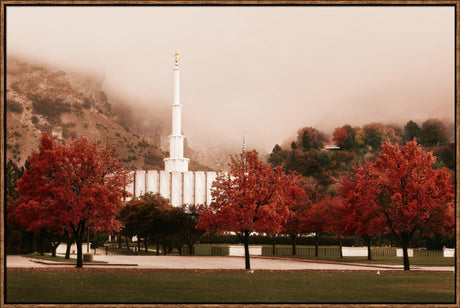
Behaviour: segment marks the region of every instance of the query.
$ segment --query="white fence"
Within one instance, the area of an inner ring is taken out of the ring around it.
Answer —
[[[230,245],[229,248],[229,256],[245,256],[244,246],[240,245]],[[252,256],[258,255],[262,255],[262,246],[249,246],[249,254]]]
[[[397,248],[396,252],[396,256],[399,257],[403,257],[403,249],[401,248]],[[412,249],[407,249],[408,253],[409,258],[414,256],[414,250]]]
[[[65,254],[66,252],[67,245],[66,243],[62,243],[57,247],[56,252],[58,254]],[[77,254],[76,242],[71,245],[70,252],[70,254]],[[88,253],[88,245],[85,241],[85,243],[82,243],[82,252],[84,253]],[[92,251],[91,248],[89,252],[94,252],[94,248]]]
[[[455,255],[455,249],[451,248],[443,248],[443,256],[446,257],[454,257]]]
[[[347,256],[368,256],[368,248],[366,247],[342,247],[342,254],[344,257]]]

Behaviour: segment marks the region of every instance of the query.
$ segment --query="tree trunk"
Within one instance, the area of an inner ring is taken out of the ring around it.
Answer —
[[[409,258],[408,253],[408,242],[407,240],[403,238],[402,241],[403,256],[404,268],[405,272],[407,270],[410,270]]]
[[[56,251],[58,247],[60,244],[60,242],[55,242],[57,243],[51,243],[52,255],[50,256],[55,257],[56,257]]]
[[[343,245],[341,236],[340,238],[339,236],[339,244],[340,258],[343,258],[343,254],[342,249]]]
[[[65,259],[70,259],[70,252],[72,243],[72,239],[70,237],[67,241],[66,253],[65,254]]]
[[[121,235],[119,235],[118,238],[118,248],[121,249],[122,249],[122,242]]]
[[[141,241],[140,237],[138,237],[137,242],[137,249],[136,254],[138,254],[140,252],[141,248]]]
[[[315,257],[318,257],[319,255],[319,232],[315,232]]]
[[[129,243],[129,239],[127,235],[125,238],[127,248],[128,252],[130,250]]]
[[[296,246],[297,236],[294,234],[291,235],[292,241],[292,255],[294,255],[295,257],[296,253]]]
[[[144,239],[145,253],[148,253],[148,240],[146,236]]]
[[[272,239],[272,255],[275,256],[276,252],[276,243],[275,236],[273,236]]]
[[[77,259],[76,268],[82,268],[83,266],[83,256],[82,258],[83,253],[83,249],[82,245],[83,237],[85,233],[85,223],[87,223],[83,220],[84,221],[80,221],[77,228],[73,225],[71,225],[72,231],[75,239],[77,251]]]
[[[87,232],[87,253],[90,253],[90,230],[89,225],[88,223]]]
[[[37,238],[35,233],[33,233],[33,252],[37,252],[37,244],[36,242]]]
[[[160,244],[158,243],[157,242],[156,255],[159,255],[160,253]]]
[[[75,237],[76,241],[77,251],[77,262],[76,267],[78,268],[82,268],[83,264],[82,251],[83,247],[82,246],[82,235],[76,235]]]
[[[245,269],[248,270],[250,269],[250,263],[249,246],[249,231],[247,230],[245,230],[243,239],[245,252]]]
[[[40,232],[39,239],[39,249],[40,255],[44,256],[44,232],[42,232],[44,231]]]
[[[372,237],[368,236],[365,238],[367,239],[368,255],[368,260],[372,260],[371,242],[371,238]]]
[[[51,232],[49,234],[51,250],[51,255],[52,257],[56,257],[56,251],[61,242],[61,236],[58,234]]]
[[[194,244],[192,243],[190,243],[188,244],[189,248],[189,255],[194,255]]]

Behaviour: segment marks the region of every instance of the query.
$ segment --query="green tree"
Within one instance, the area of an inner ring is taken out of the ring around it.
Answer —
[[[11,159],[8,159],[8,161],[6,165],[5,180],[6,195],[9,200],[13,200],[17,198],[18,197],[18,193],[16,192],[17,182],[21,177],[24,171],[24,167],[19,168]]]
[[[407,122],[407,123],[404,127],[403,133],[403,137],[402,139],[403,143],[406,143],[408,141],[412,141],[415,137],[420,143],[421,135],[421,129],[416,122],[412,121]]]
[[[444,123],[437,119],[429,119],[422,123],[421,132],[421,144],[426,147],[440,146],[445,145],[449,143],[449,133],[447,128]]]
[[[5,190],[6,204],[7,222],[5,226],[6,238],[6,247],[9,252],[18,252],[28,248],[22,247],[26,238],[33,238],[33,232],[26,232],[24,228],[19,225],[11,214],[14,209],[16,200],[18,198],[18,194],[16,190],[17,182],[21,177],[24,172],[24,167],[18,167],[10,158],[6,164],[5,175]],[[26,167],[28,166],[28,162],[26,160]],[[34,239],[32,245],[35,245]]]
[[[369,147],[370,152],[378,152],[383,141],[395,142],[399,142],[399,138],[393,128],[386,125],[382,123],[371,123],[363,125],[362,129],[358,132],[357,137],[361,145],[365,147]]]
[[[453,171],[455,170],[455,143],[448,143],[450,144],[435,147],[433,150],[434,155],[440,160],[442,161],[442,165]]]
[[[357,147],[356,135],[359,130],[359,128],[354,128],[347,124],[346,125],[336,128],[333,134],[333,140],[341,149],[350,151],[354,151],[358,148]]]
[[[302,149],[304,152],[312,150],[318,150],[323,148],[325,143],[328,139],[324,133],[312,127],[306,127],[299,130],[297,136],[297,147]]]
[[[182,248],[184,244],[187,244],[189,248],[189,252],[192,256],[194,253],[194,245],[199,238],[204,234],[204,230],[196,229],[195,227],[198,222],[199,217],[199,213],[195,205],[184,205],[180,207],[173,207],[169,214],[169,218],[168,221],[170,226],[171,232],[171,236],[172,240],[175,244],[179,251],[179,254],[182,254]]]
[[[289,150],[284,150],[277,144],[276,144],[269,156],[268,161],[271,165],[275,166],[279,166],[284,165],[282,164],[289,165],[290,164],[291,156],[291,151]]]
[[[137,236],[138,238],[138,247],[142,238],[143,239],[146,252],[148,252],[148,243],[149,239],[153,242],[157,244],[157,248],[162,244],[164,248],[167,241],[167,235],[170,233],[167,214],[172,208],[168,200],[164,198],[159,194],[147,193],[135,199],[130,200],[120,211],[119,218],[123,225],[122,234],[128,237]],[[158,254],[160,249],[157,249],[157,255]]]

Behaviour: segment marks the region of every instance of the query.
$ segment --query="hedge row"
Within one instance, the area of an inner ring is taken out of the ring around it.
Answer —
[[[288,236],[278,236],[274,237],[262,236],[249,236],[249,244],[254,245],[273,245],[271,244],[280,245],[292,245],[292,238]],[[237,235],[205,235],[200,238],[200,243],[205,244],[241,244],[241,241]],[[319,238],[319,245],[325,246],[334,245],[339,245],[339,241],[338,237],[334,236],[326,235],[321,235]],[[341,241],[344,246],[358,246],[363,244],[361,239],[358,237],[347,237]],[[301,237],[297,237],[296,241],[297,245],[315,245],[315,236],[303,236]]]
[[[229,256],[229,245],[225,244],[196,244],[194,247],[194,255],[199,256]],[[273,245],[262,245],[262,256],[287,256],[292,255],[292,246],[284,245],[275,245],[275,253],[273,254]],[[340,248],[337,246],[331,246],[327,247],[319,247],[318,251],[319,256],[336,257],[340,257]],[[372,247],[372,256],[396,256],[396,248],[390,248],[386,247],[382,248],[378,247]],[[300,245],[296,247],[296,255],[301,256],[315,256],[315,246],[308,246]],[[434,250],[414,249],[414,256],[442,256],[443,254],[442,250]],[[189,247],[185,245],[182,249],[182,255],[190,255]]]

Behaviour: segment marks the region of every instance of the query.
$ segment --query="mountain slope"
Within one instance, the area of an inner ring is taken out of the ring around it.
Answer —
[[[28,63],[10,56],[7,61],[6,142],[7,146],[6,157],[19,165],[23,165],[27,158],[32,152],[37,150],[41,131],[49,131],[56,138],[65,140],[83,135],[100,143],[107,142],[117,147],[118,159],[126,166],[132,169],[164,169],[163,158],[167,157],[168,153],[160,149],[160,140],[164,139],[166,134],[165,123],[160,119],[150,125],[148,137],[138,135],[131,132],[129,123],[121,116],[112,111],[112,107],[106,95],[102,89],[102,80],[98,80],[92,77],[71,75],[61,71],[54,71],[44,67]],[[190,161],[191,170],[210,170],[208,168],[195,161]]]

